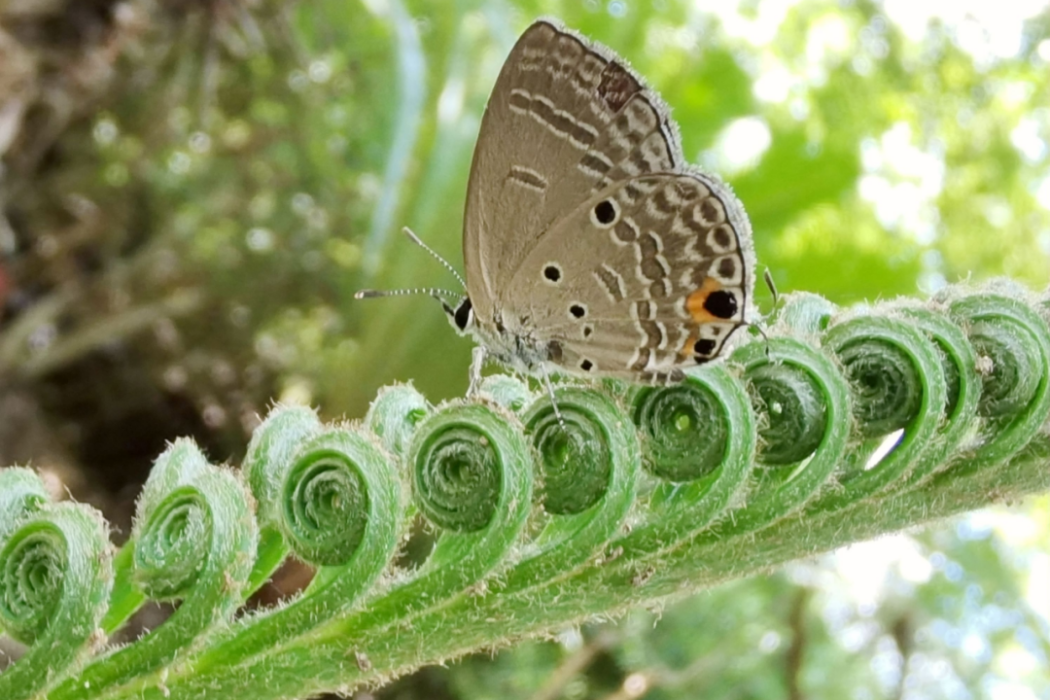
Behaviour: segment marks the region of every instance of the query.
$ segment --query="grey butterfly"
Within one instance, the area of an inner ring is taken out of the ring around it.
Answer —
[[[523,32],[501,70],[483,117],[469,181],[463,236],[466,296],[451,304],[435,290],[457,331],[476,337],[475,373],[483,354],[517,371],[545,377],[551,372],[672,384],[684,378],[683,370],[722,355],[732,333],[748,323],[754,271],[750,226],[743,208],[726,184],[684,162],[677,129],[664,102],[616,54],[549,19],[540,19]]]

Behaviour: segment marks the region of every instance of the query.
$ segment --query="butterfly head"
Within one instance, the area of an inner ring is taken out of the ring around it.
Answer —
[[[460,335],[465,335],[472,334],[474,327],[474,315],[472,303],[469,297],[464,296],[460,302],[454,306],[452,306],[443,301],[442,305],[445,312],[448,317],[449,321]]]

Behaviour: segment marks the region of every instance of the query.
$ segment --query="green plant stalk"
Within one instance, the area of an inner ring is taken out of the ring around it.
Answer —
[[[118,551],[114,558],[113,564],[115,575],[113,587],[111,592],[109,604],[104,617],[100,624],[101,628],[107,635],[113,633],[123,624],[146,602],[147,598],[134,582],[134,540],[130,539]]]
[[[203,698],[205,693],[257,693],[264,698],[293,698],[332,688],[350,689],[481,648],[501,647],[525,636],[579,622],[597,614],[614,614],[644,603],[760,572],[787,561],[824,552],[846,544],[980,507],[994,501],[1008,501],[1050,489],[1050,440],[1040,438],[1009,462],[975,477],[939,486],[931,484],[901,493],[886,493],[846,509],[794,520],[795,529],[783,524],[754,533],[743,542],[727,547],[715,542],[683,546],[650,562],[656,570],[646,582],[636,586],[631,566],[623,560],[596,565],[580,572],[537,599],[527,595],[507,599],[498,595],[473,597],[469,603],[443,609],[439,614],[418,618],[409,626],[397,626],[350,654],[343,636],[318,634],[270,652],[255,663],[241,664],[202,676],[167,679],[165,693],[143,687],[111,698]],[[359,658],[367,658],[369,669],[362,669]]]
[[[455,402],[434,410],[412,389],[398,386],[380,395],[364,425],[325,428],[310,411],[279,406],[261,426],[245,464],[254,502],[227,473],[210,466],[192,443],[179,440],[159,459],[144,491],[133,537],[120,555],[119,590],[109,597],[107,572],[102,590],[122,620],[143,596],[183,600],[172,620],[134,644],[95,659],[78,671],[71,663],[99,634],[71,635],[46,675],[33,676],[28,698],[73,671],[47,698],[205,698],[246,693],[267,700],[377,683],[413,668],[681,594],[895,529],[1045,489],[1050,485],[1050,337],[1045,310],[1026,297],[956,291],[929,307],[891,303],[861,314],[842,313],[815,297],[789,298],[768,342],[741,346],[726,364],[703,367],[678,387],[637,389],[613,383],[556,388],[566,426],[559,426],[546,395],[536,398],[514,380],[488,380],[483,388],[496,402]],[[321,568],[310,587],[290,604],[229,622],[235,608],[288,549]],[[9,544],[27,526],[53,528],[38,478],[25,470],[0,471],[0,497],[21,510],[0,520]],[[412,571],[390,565],[409,518],[426,516],[439,535],[427,561]],[[222,484],[228,487],[227,505],[244,523],[216,539],[216,509],[189,507]],[[875,439],[902,427],[904,436],[876,468],[863,469]],[[64,633],[39,612],[26,639],[51,639]],[[24,678],[40,642],[0,682]],[[256,555],[252,502],[269,540]],[[155,532],[169,532],[174,558],[157,546]],[[37,594],[47,612],[55,588]],[[411,482],[415,505],[404,503]]]

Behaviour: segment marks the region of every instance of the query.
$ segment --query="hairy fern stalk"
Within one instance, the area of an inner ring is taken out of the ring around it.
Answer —
[[[560,384],[555,393],[566,426],[558,426],[549,398],[506,376],[489,377],[479,399],[432,406],[408,385],[381,391],[363,422],[325,426],[308,408],[276,407],[256,431],[240,472],[209,464],[192,441],[177,440],[157,461],[139,502],[132,538],[115,553],[101,515],[78,503],[49,503],[38,475],[23,467],[0,470],[0,627],[29,647],[25,655],[0,676],[0,698],[108,699],[294,698],[381,682],[418,667],[725,581],[866,538],[1050,487],[1050,293],[1037,297],[1004,281],[978,290],[954,288],[925,303],[907,300],[844,311],[811,294],[789,297],[763,339],[738,347],[727,362],[703,368],[679,386],[652,388],[614,384]],[[238,616],[242,604],[290,554],[318,568],[310,587],[285,606]],[[181,603],[167,622],[126,647],[110,648],[105,639],[149,599]],[[412,524],[422,518],[436,537],[425,563],[409,568],[393,564]]]

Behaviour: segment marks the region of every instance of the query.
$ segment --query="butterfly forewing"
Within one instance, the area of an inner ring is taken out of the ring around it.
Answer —
[[[508,286],[513,275],[533,246],[551,227],[599,190],[624,177],[675,168],[679,157],[678,137],[661,100],[610,51],[594,44],[546,19],[529,26],[512,50],[498,78],[483,119],[470,176],[463,241],[469,291],[479,322],[491,318],[493,303],[513,291]]]

